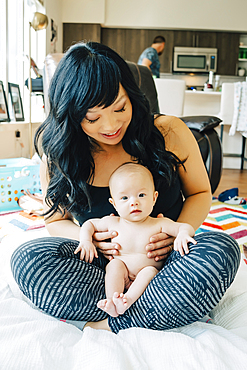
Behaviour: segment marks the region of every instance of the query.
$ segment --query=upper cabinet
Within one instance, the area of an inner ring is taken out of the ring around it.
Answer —
[[[63,23],[63,50],[64,52],[72,45],[80,41],[85,40],[92,40],[96,42],[101,42],[101,26],[98,24],[93,24],[73,23]]]
[[[102,27],[98,24],[63,23],[63,50],[66,50],[71,44],[81,40],[89,40],[98,41],[112,48],[116,51],[126,60],[137,63],[139,57],[143,50],[152,44],[154,37],[158,35],[164,36],[166,40],[166,44],[164,52],[160,57],[161,66],[160,71],[164,73],[172,73],[172,69],[173,51],[175,46],[193,47],[218,48],[217,74],[224,75],[236,75],[239,63],[238,59],[239,55],[239,44],[240,34],[232,32],[206,31],[176,30],[117,28],[112,28]]]
[[[195,47],[212,47],[212,48],[216,47],[216,32],[193,31],[174,31],[174,46]]]
[[[224,75],[237,75],[238,60],[239,48],[239,40],[240,36],[239,33],[217,32],[217,41],[216,45],[218,52],[217,74]]]

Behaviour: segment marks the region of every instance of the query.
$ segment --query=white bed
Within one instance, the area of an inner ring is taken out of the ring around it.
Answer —
[[[175,369],[190,370],[194,369],[223,370],[227,369],[232,370],[247,369],[247,265],[242,254],[241,266],[234,282],[216,308],[210,314],[214,321],[213,325],[200,322],[173,330],[160,332],[137,328],[133,328],[122,331],[117,335],[106,331],[99,331],[87,328],[82,332],[74,326],[60,321],[42,313],[25,298],[20,291],[12,276],[9,264],[11,254],[21,242],[49,234],[43,229],[6,236],[0,244],[0,369],[7,370],[49,370],[104,369],[125,370],[138,369],[142,370]]]

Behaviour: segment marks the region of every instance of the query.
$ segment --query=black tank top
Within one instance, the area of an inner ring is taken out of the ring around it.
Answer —
[[[166,189],[165,185],[162,190],[162,183],[157,190],[159,193],[156,203],[150,217],[157,217],[158,214],[161,213],[166,217],[170,218],[175,221],[176,221],[181,211],[183,205],[183,201],[181,191],[181,186],[179,176],[176,176],[176,180],[170,188]],[[109,203],[110,194],[109,187],[105,187],[89,186],[92,204],[91,208],[91,212],[87,211],[79,211],[73,212],[73,215],[81,226],[87,219],[92,218],[100,218],[104,216],[109,215],[113,213],[117,215],[115,208]]]
[[[167,187],[161,183],[160,187],[155,189],[159,194],[156,203],[150,216],[155,218],[161,212],[164,216],[176,221],[182,209],[183,203],[183,198],[181,192],[181,184],[179,176],[177,175],[174,182],[167,190]],[[109,187],[100,187],[89,185],[88,184],[91,198],[91,212],[87,211],[79,210],[77,205],[72,214],[79,223],[81,225],[87,220],[91,218],[99,218],[103,217],[112,213],[118,215],[114,207],[110,204],[108,199],[111,197]],[[159,114],[156,118],[161,115],[163,114]]]

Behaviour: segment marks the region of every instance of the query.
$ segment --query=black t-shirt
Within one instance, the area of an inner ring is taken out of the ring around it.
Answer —
[[[181,211],[183,204],[183,200],[181,192],[181,186],[179,176],[177,176],[175,182],[170,188],[166,189],[162,188],[162,183],[157,190],[159,194],[156,203],[152,212],[150,216],[155,218],[161,212],[164,216],[176,221]],[[91,212],[78,210],[78,206],[76,212],[72,213],[76,220],[82,225],[87,219],[94,218],[100,218],[104,216],[109,215],[113,213],[117,215],[115,208],[110,204],[108,199],[111,197],[109,187],[105,187],[89,186],[92,204],[91,208]]]

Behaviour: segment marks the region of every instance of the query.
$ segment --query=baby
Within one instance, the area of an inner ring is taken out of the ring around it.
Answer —
[[[80,252],[80,258],[88,262],[92,262],[93,258],[98,256],[97,251],[93,243],[93,232],[100,231],[113,230],[117,232],[117,236],[113,240],[121,245],[120,253],[113,258],[106,266],[106,275],[105,282],[107,298],[99,301],[97,307],[105,311],[110,315],[114,317],[124,313],[142,294],[151,280],[163,266],[163,261],[157,262],[153,259],[148,258],[145,249],[152,235],[163,232],[175,237],[174,244],[174,250],[179,251],[182,256],[189,253],[187,242],[197,243],[192,237],[195,232],[192,226],[188,224],[175,222],[167,218],[153,218],[149,216],[152,210],[158,196],[158,192],[154,190],[154,184],[152,175],[148,169],[141,165],[133,163],[125,163],[115,170],[111,176],[109,182],[110,191],[112,196],[109,200],[120,216],[107,216],[100,219],[91,219],[86,221],[82,226],[80,230],[80,243],[74,254]]]

